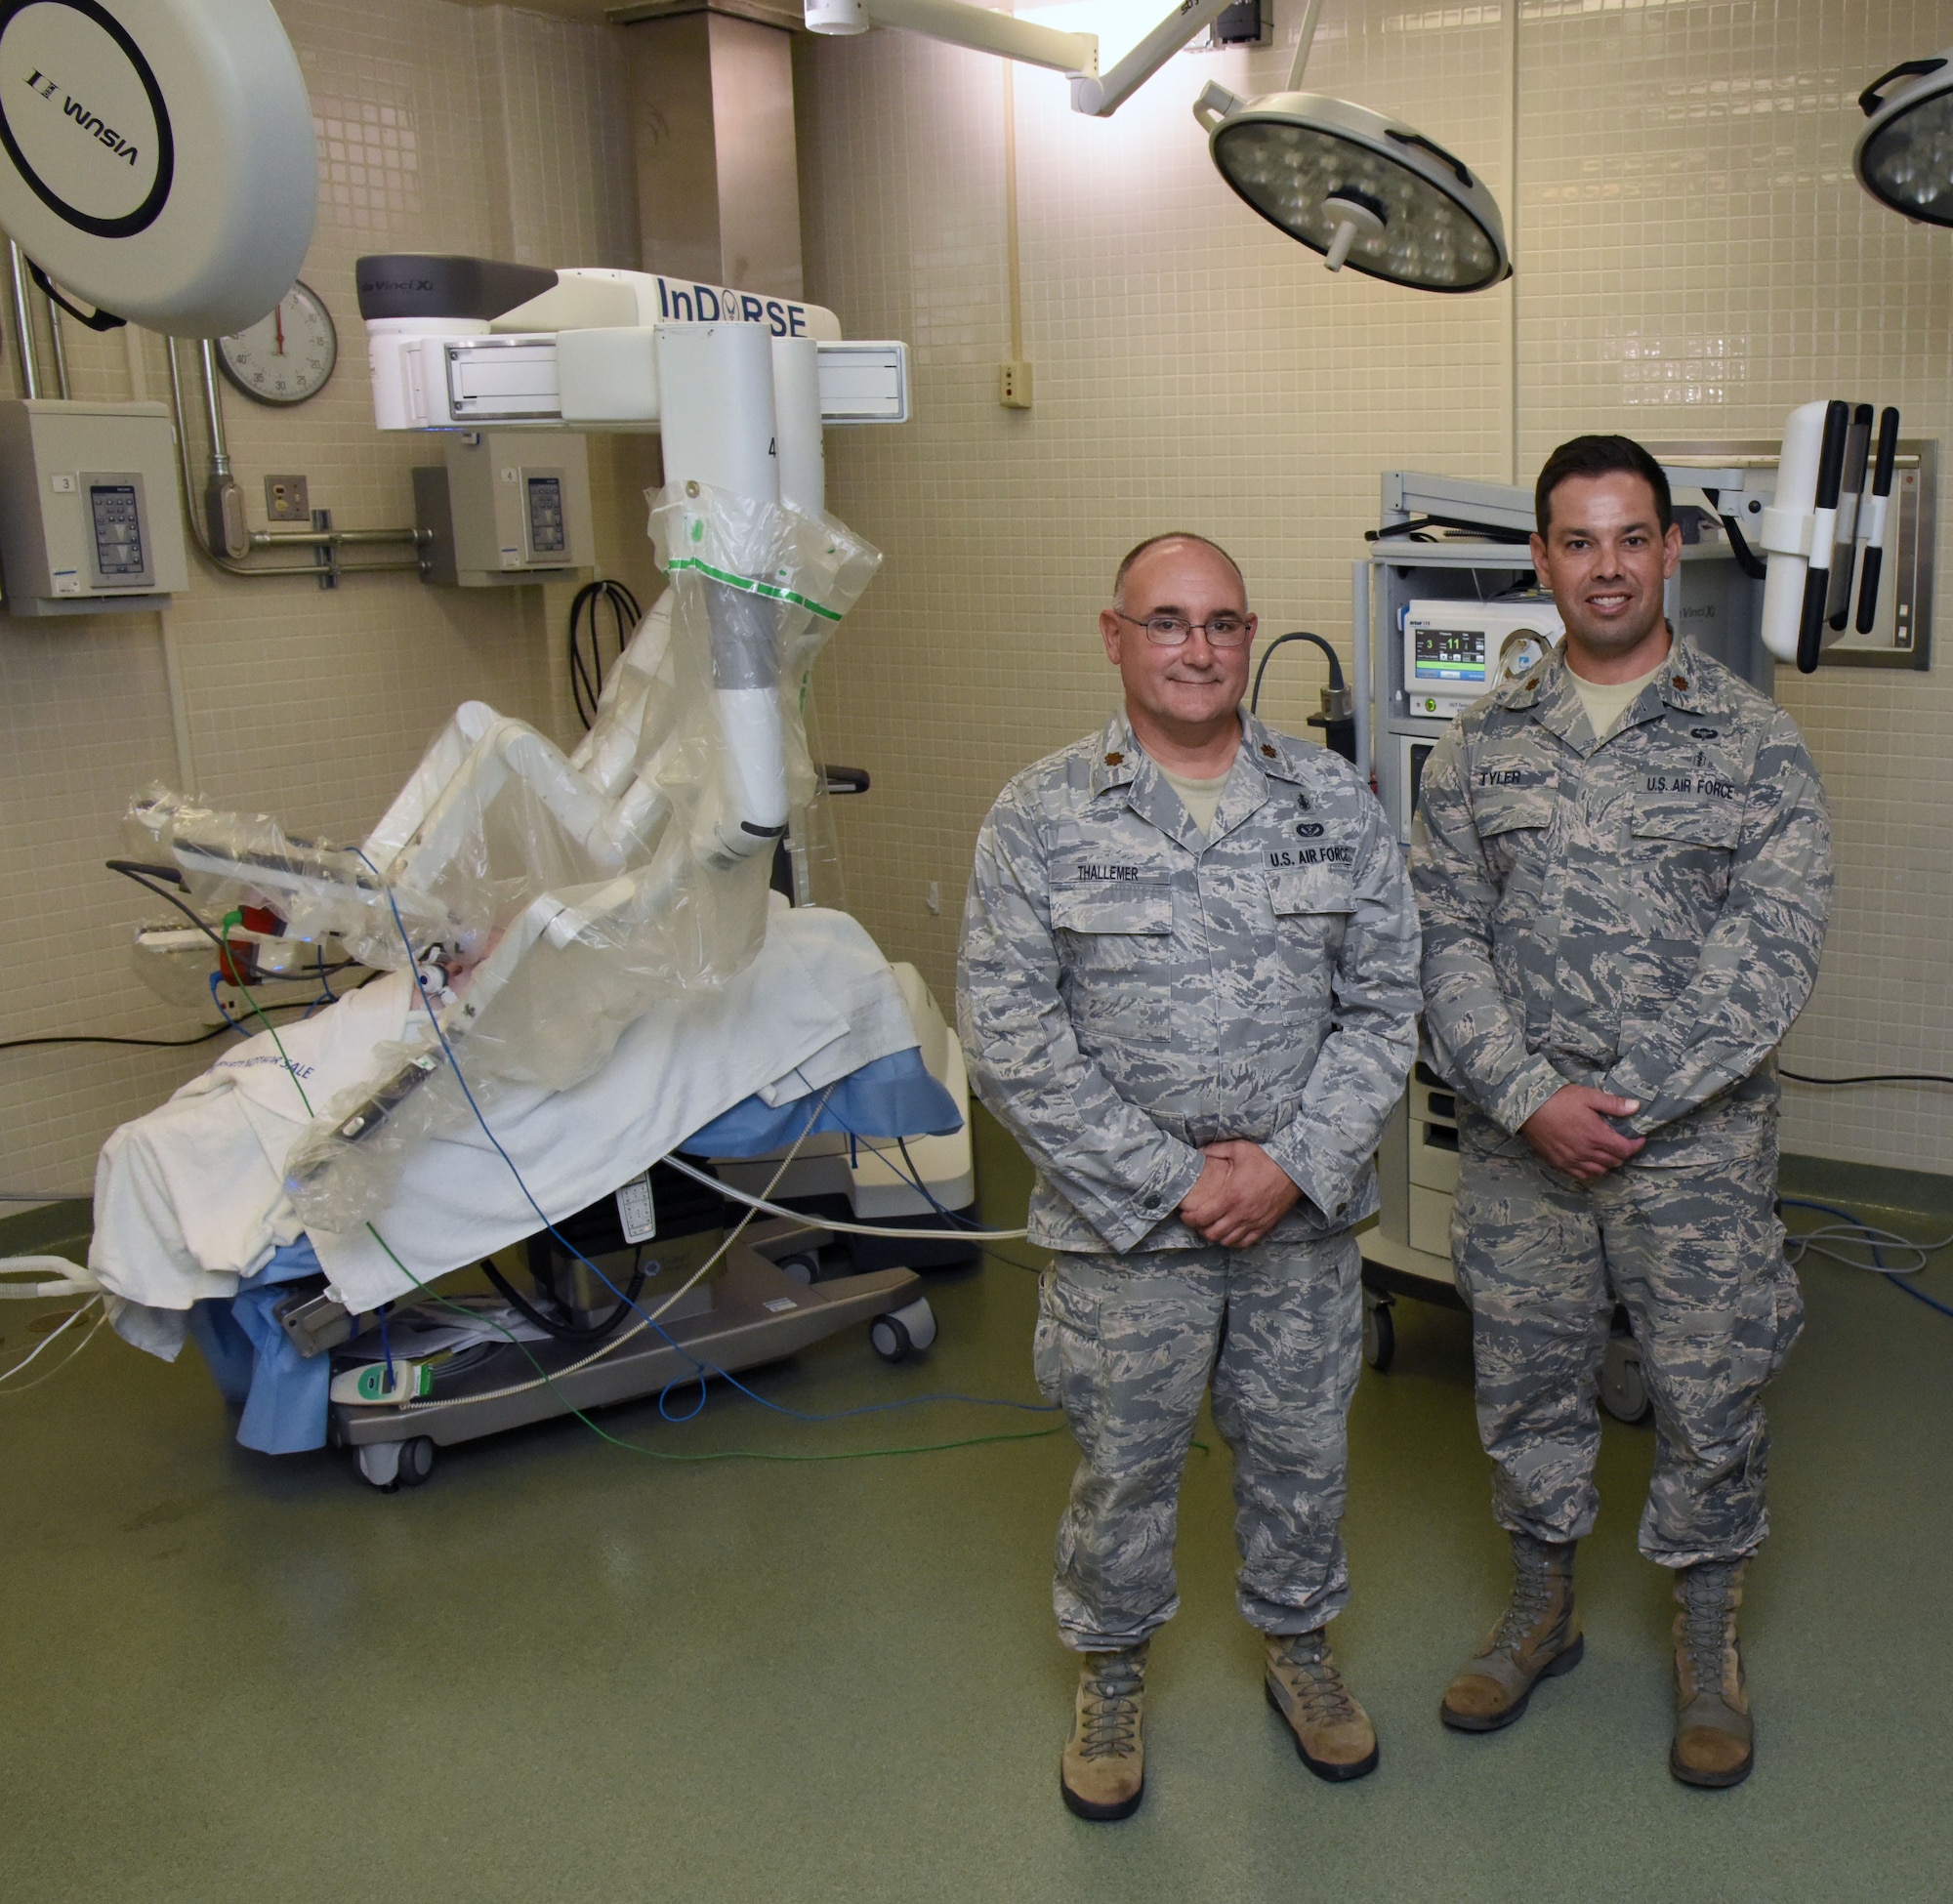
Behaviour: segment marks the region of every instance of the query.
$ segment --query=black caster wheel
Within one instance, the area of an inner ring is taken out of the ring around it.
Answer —
[[[1608,1341],[1600,1375],[1599,1393],[1601,1405],[1618,1420],[1631,1424],[1642,1422],[1651,1411],[1651,1400],[1638,1346],[1630,1337],[1612,1336]]]
[[[927,1299],[920,1297],[900,1309],[878,1316],[870,1326],[870,1341],[877,1353],[891,1363],[900,1362],[915,1352],[928,1348],[936,1337],[936,1323]]]
[[[362,1477],[383,1492],[395,1492],[403,1486],[416,1487],[424,1483],[432,1472],[435,1455],[434,1443],[429,1437],[419,1436],[407,1440],[364,1444],[357,1449],[357,1465]]]
[[[810,1253],[799,1253],[780,1259],[776,1265],[790,1280],[803,1285],[810,1285],[818,1279],[818,1260]]]
[[[1395,1351],[1394,1328],[1391,1304],[1366,1301],[1364,1305],[1362,1350],[1365,1362],[1379,1373],[1389,1372]]]

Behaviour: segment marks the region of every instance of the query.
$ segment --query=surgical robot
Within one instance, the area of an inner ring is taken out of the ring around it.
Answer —
[[[145,860],[262,947],[304,945],[345,964],[410,970],[425,1006],[361,1085],[325,1108],[288,1156],[284,1190],[309,1232],[351,1232],[381,1214],[414,1146],[492,1116],[509,1091],[564,1090],[595,1073],[649,1005],[724,981],[752,958],[765,934],[771,860],[793,813],[815,794],[798,704],[812,656],[874,574],[880,556],[824,512],[823,392],[829,420],[897,421],[907,414],[902,346],[844,346],[831,312],[631,272],[540,272],[473,259],[361,261],[381,427],[657,428],[666,479],[652,499],[650,532],[670,581],[605,683],[595,724],[572,753],[480,702],[463,704],[369,837],[355,849],[295,840],[270,818],[220,813],[161,788],[138,797],[130,815]],[[874,1345],[889,1359],[928,1344],[935,1329],[912,1269],[898,1265],[815,1282],[808,1269],[828,1229],[771,1217],[729,1249],[717,1281],[625,1328],[640,1261],[607,1199],[530,1242],[540,1303],[555,1304],[551,1339],[476,1347],[448,1363],[434,1393],[399,1387],[394,1353],[379,1388],[355,1362],[333,1384],[332,1431],[381,1487],[424,1479],[435,1445],[664,1387],[704,1364],[724,1371],[777,1358],[857,1318],[875,1320]],[[660,1248],[724,1227],[727,1209],[713,1184],[680,1179],[669,1162],[653,1166]],[[296,1290],[280,1320],[304,1354],[342,1350],[374,1324],[314,1286]],[[427,1304],[393,1324],[395,1345],[452,1338],[455,1316]],[[460,310],[401,315],[401,288]],[[494,415],[453,406],[489,389]]]

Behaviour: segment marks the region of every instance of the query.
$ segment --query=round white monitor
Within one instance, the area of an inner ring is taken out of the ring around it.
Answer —
[[[0,224],[57,287],[115,315],[166,333],[201,338],[238,331],[271,310],[297,276],[313,228],[316,199],[316,162],[311,109],[299,63],[270,0],[0,0]]]

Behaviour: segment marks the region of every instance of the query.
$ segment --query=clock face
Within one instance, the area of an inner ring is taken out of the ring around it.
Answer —
[[[331,317],[320,297],[303,282],[296,282],[273,310],[248,328],[218,340],[218,352],[224,372],[245,395],[269,404],[294,404],[318,393],[329,378],[336,363],[337,340]]]

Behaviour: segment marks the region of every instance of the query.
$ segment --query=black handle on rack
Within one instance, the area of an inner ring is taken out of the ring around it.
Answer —
[[[1820,657],[1830,577],[1831,546],[1818,547],[1813,524],[1813,545],[1810,551],[1801,619],[1797,658],[1798,670],[1805,675],[1815,671]],[[1818,514],[1837,511],[1851,409],[1844,400],[1834,399],[1827,404],[1814,504]]]
[[[1850,594],[1856,556],[1856,525],[1863,509],[1867,466],[1875,412],[1869,403],[1857,405],[1853,410],[1840,493],[1854,498],[1853,517],[1849,536],[1845,539],[1842,560],[1833,569],[1828,596],[1829,625],[1833,631],[1843,632],[1850,616]]]
[[[1755,552],[1748,543],[1734,515],[1721,508],[1721,491],[1705,487],[1702,492],[1715,512],[1728,538],[1732,555],[1743,574],[1751,579],[1761,581],[1766,579],[1767,571],[1766,559]]]
[[[1873,496],[1882,499],[1890,498],[1892,485],[1900,413],[1895,407],[1888,406],[1881,414],[1872,489]],[[1876,621],[1882,564],[1884,524],[1880,540],[1868,543],[1861,574],[1859,600],[1855,624],[1858,634],[1871,634]]]

